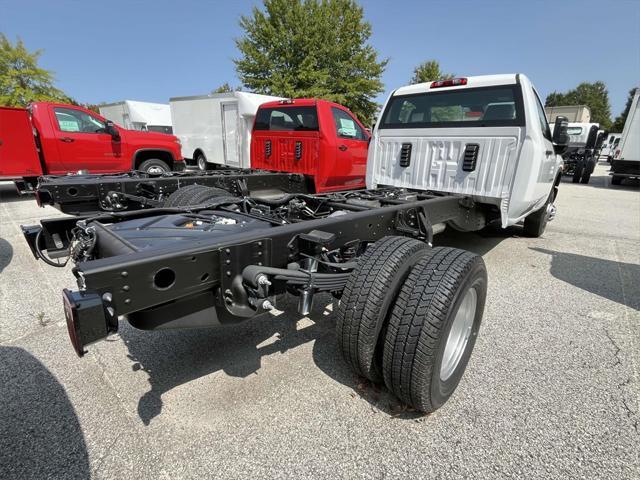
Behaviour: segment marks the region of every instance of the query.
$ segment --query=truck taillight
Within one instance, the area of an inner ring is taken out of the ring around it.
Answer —
[[[432,82],[430,88],[450,87],[453,86],[462,86],[467,85],[467,78],[456,78],[454,79],[444,80]]]
[[[117,327],[111,326],[107,318],[101,297],[97,294],[70,291],[63,288],[63,302],[68,332],[72,345],[78,356],[82,357],[86,352],[84,347],[89,344],[106,337],[111,332],[117,330]]]

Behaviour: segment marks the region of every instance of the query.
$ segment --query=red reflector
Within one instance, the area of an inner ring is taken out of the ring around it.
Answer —
[[[481,117],[483,114],[483,112],[482,112],[468,111],[470,112],[466,112],[465,115],[467,117]]]
[[[79,336],[79,328],[77,311],[77,307],[74,301],[71,297],[71,293],[68,289],[63,289],[63,301],[68,333],[73,347],[79,357],[84,355],[85,351]]]
[[[454,79],[444,80],[433,82],[432,81],[430,88],[448,87],[453,86],[460,86],[467,85],[467,78],[458,78]]]

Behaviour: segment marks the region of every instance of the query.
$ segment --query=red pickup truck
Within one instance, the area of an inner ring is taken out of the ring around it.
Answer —
[[[316,99],[291,99],[264,103],[257,110],[251,141],[251,168],[303,174],[313,178],[315,192],[318,193],[365,188],[366,164],[370,134],[356,117],[345,107],[329,101]]]
[[[185,166],[177,137],[165,134],[127,130],[91,111],[79,106],[41,102],[35,102],[27,109],[0,107],[0,179],[18,180],[18,183],[33,185],[39,176],[50,174],[65,174],[82,170],[92,173],[109,173],[139,170],[151,173],[161,173],[173,170],[183,170]]]

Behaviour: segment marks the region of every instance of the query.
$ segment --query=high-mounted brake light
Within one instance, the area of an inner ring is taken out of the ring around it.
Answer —
[[[279,103],[282,104],[294,104],[294,100],[292,99],[286,99],[284,100],[280,100]]]
[[[467,78],[458,78],[454,79],[444,80],[433,82],[431,83],[430,88],[448,87],[455,86],[460,86],[467,85]]]

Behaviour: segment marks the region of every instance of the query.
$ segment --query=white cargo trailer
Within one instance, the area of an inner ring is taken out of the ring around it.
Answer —
[[[632,102],[623,130],[619,144],[614,151],[611,166],[612,184],[619,185],[624,178],[640,178],[640,88],[636,88]]]
[[[200,170],[205,170],[217,164],[237,168],[251,168],[250,149],[252,127],[258,107],[265,102],[283,99],[279,97],[269,96],[243,92],[231,92],[211,95],[170,98],[171,115],[174,127],[174,133],[181,141],[183,157],[189,162],[197,165]]]
[[[130,100],[126,100],[98,106],[100,115],[124,128],[133,130],[148,131],[171,134],[172,128],[170,109],[168,104],[146,102]]]

